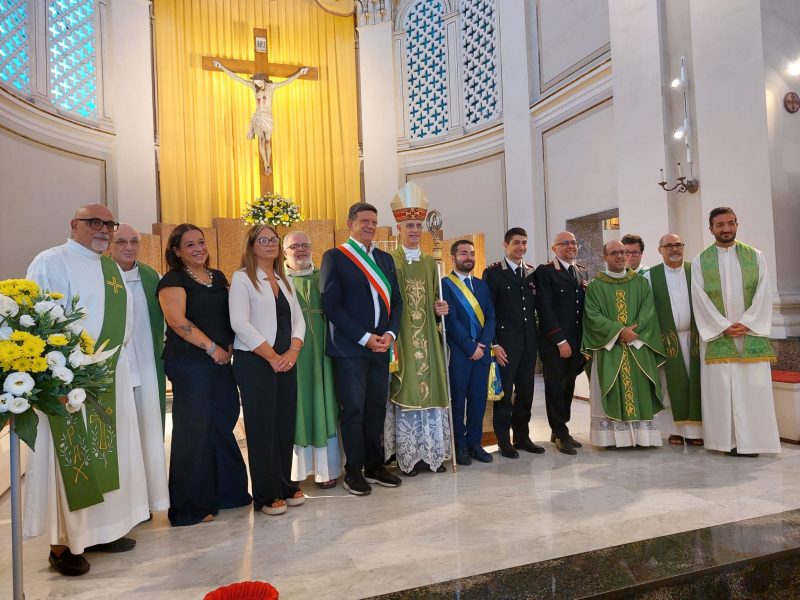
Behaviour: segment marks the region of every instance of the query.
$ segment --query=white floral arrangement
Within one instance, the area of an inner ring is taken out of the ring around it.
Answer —
[[[267,224],[274,226],[288,226],[301,220],[301,214],[300,207],[291,199],[285,198],[278,194],[270,193],[256,199],[248,205],[242,216],[245,222],[251,225],[260,224],[264,225]]]
[[[108,418],[97,399],[97,395],[105,391],[114,381],[108,360],[118,350],[95,349],[95,341],[79,323],[85,316],[83,308],[78,306],[79,296],[74,296],[66,308],[57,302],[65,297],[61,293],[41,290],[34,281],[22,279],[0,280],[0,402],[0,430],[13,415],[13,429],[30,448],[34,448],[39,418],[33,407],[47,415],[62,416],[79,411],[85,404],[107,422]]]

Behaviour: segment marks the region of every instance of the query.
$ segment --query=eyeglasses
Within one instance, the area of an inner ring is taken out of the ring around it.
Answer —
[[[267,237],[263,236],[257,238],[256,241],[260,246],[278,245],[280,242],[280,238],[276,237]]]
[[[626,256],[632,256],[641,255],[641,252],[639,251],[632,251],[626,250],[624,251],[619,251],[621,252]]]
[[[563,247],[573,246],[577,246],[578,245],[576,240],[564,240],[560,242],[558,242],[554,245],[559,245]]]
[[[684,248],[685,244],[683,243],[670,243],[659,247],[664,248],[670,250],[675,250]]]
[[[121,239],[117,240],[114,240],[114,244],[119,247],[123,247],[129,245],[133,247],[138,247],[140,244],[140,240],[136,239],[128,240]]]
[[[295,251],[302,249],[303,250],[307,250],[311,249],[312,245],[309,243],[295,243],[297,244],[292,244],[286,247],[289,249]]]
[[[98,231],[102,230],[103,226],[105,226],[109,232],[116,232],[119,227],[119,223],[114,221],[104,221],[99,218],[78,218],[77,221],[83,221],[88,223],[91,229]]]
[[[629,255],[630,253],[629,251],[619,250],[617,251],[610,251],[606,254],[613,257],[616,257],[624,255]]]

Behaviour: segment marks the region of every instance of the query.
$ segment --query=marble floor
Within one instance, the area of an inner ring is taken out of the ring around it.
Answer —
[[[25,587],[28,599],[61,598],[123,598],[128,599],[199,598],[212,589],[235,581],[259,580],[272,582],[285,600],[362,598],[611,546],[800,508],[800,447],[784,445],[782,455],[755,459],[735,458],[697,448],[666,446],[658,449],[603,450],[584,447],[575,458],[559,453],[549,444],[541,381],[537,381],[534,409],[534,440],[545,441],[545,455],[523,454],[518,461],[495,456],[495,461],[437,475],[427,473],[405,481],[399,489],[375,488],[371,497],[351,497],[341,487],[323,492],[311,484],[303,486],[309,497],[305,505],[276,518],[254,513],[251,508],[223,511],[215,522],[187,528],[171,529],[164,513],[131,532],[139,543],[134,551],[115,555],[90,554],[91,572],[82,578],[63,578],[50,569],[47,562],[47,540],[39,538],[25,542]],[[0,598],[10,597],[10,557],[9,494],[0,499]],[[588,402],[575,401],[571,429],[577,440],[588,441]]]

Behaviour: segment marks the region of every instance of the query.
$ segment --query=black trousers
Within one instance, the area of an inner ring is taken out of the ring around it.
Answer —
[[[541,353],[544,377],[546,405],[548,421],[553,434],[560,439],[568,439],[569,433],[567,424],[571,417],[571,405],[574,393],[575,381],[583,362],[580,354],[576,355],[573,350],[573,355],[566,359],[561,358],[556,349],[556,353]]]
[[[170,507],[167,515],[172,525],[177,526],[196,524],[209,514],[215,515],[222,509],[248,505],[251,500],[247,490],[247,473],[241,453],[233,433],[239,414],[239,400],[230,365],[217,365],[208,357],[165,359],[165,372],[172,383],[173,393],[172,418],[173,423],[169,472]]]
[[[499,445],[508,446],[512,443],[509,436],[509,428],[513,431],[514,442],[521,443],[529,438],[529,428],[534,388],[534,381],[536,358],[536,351],[508,352],[508,365],[500,368],[500,376],[504,394],[502,399],[494,403],[493,426]]]
[[[382,441],[389,382],[388,361],[389,357],[388,353],[371,353],[370,357],[344,358],[333,358],[336,392],[341,408],[341,428],[342,442],[346,458],[345,470],[349,475],[360,473],[362,469],[369,473],[383,465],[383,454]]]
[[[234,354],[233,370],[241,395],[248,449],[248,454],[254,509],[259,510],[265,505],[270,505],[274,500],[291,498],[299,489],[291,480],[291,472],[297,408],[297,380],[295,367],[284,373],[275,373],[267,361],[252,352],[236,350]]]

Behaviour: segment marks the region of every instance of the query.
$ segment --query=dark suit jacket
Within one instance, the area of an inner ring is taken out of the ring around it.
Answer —
[[[536,289],[533,277],[534,268],[523,261],[523,276],[521,280],[508,265],[507,260],[503,260],[488,266],[485,270],[482,278],[487,284],[495,311],[496,321],[495,343],[501,345],[505,351],[514,353],[526,351],[535,353],[537,349],[537,335],[535,315],[535,303]]]
[[[479,343],[485,344],[485,355],[479,362],[488,364],[491,358],[490,353],[491,346],[495,333],[495,314],[487,285],[480,279],[473,277],[472,282],[474,289],[474,294],[484,314],[485,319],[484,326],[477,338],[471,337],[471,331],[469,314],[462,304],[455,296],[450,283],[445,280],[442,281],[443,299],[449,304],[449,312],[445,319],[448,346],[451,352],[451,366],[469,360]]]
[[[325,251],[320,270],[320,281],[321,299],[324,312],[329,322],[326,353],[332,357],[369,357],[373,352],[358,343],[365,333],[385,334],[388,330],[398,335],[402,310],[402,301],[393,260],[389,254],[378,249],[373,250],[373,258],[386,276],[392,288],[390,301],[392,314],[388,315],[385,306],[380,302],[380,315],[377,328],[374,323],[374,306],[370,283],[360,269],[338,248]]]
[[[539,317],[540,349],[542,353],[558,353],[557,344],[565,339],[570,345],[574,356],[580,351],[581,345],[585,282],[588,282],[588,273],[584,267],[576,263],[575,267],[579,278],[579,282],[566,270],[556,257],[552,262],[541,264],[534,273],[537,291],[536,308]]]

